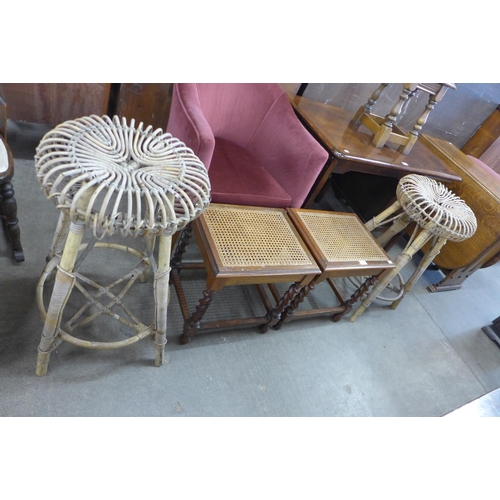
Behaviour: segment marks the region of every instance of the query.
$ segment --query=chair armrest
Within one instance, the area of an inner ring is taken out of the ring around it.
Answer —
[[[247,150],[256,157],[292,198],[292,207],[298,208],[302,206],[328,159],[328,153],[305,128],[297,117],[285,93],[283,93],[263,121]]]
[[[186,144],[203,163],[208,170],[211,162],[215,146],[215,139],[211,128],[202,111],[197,90],[196,84],[174,84],[173,90],[172,103],[167,127],[167,131]]]

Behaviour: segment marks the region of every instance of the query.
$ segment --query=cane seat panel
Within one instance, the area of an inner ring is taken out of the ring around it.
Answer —
[[[289,223],[284,211],[275,209],[251,209],[245,207],[218,205],[212,204],[202,216],[208,228],[216,250],[223,265],[229,267],[260,266],[268,267],[285,266],[309,266],[315,263],[304,247]]]

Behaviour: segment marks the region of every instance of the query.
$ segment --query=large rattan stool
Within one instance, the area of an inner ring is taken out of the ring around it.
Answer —
[[[371,233],[366,228],[357,215],[349,213],[289,208],[288,212],[292,221],[317,262],[321,270],[321,274],[316,276],[308,285],[304,286],[283,313],[279,322],[273,327],[278,330],[282,324],[298,318],[325,315],[331,315],[333,321],[339,321],[343,315],[349,312],[353,306],[369,289],[373,284],[377,276],[387,269],[393,269],[395,265]],[[315,286],[326,280],[338,300],[338,305],[325,308],[317,308],[297,310],[300,304]],[[353,294],[346,300],[335,283],[334,278],[350,278],[352,277],[368,277],[357,288]]]
[[[46,373],[51,352],[63,341],[91,349],[113,349],[129,345],[151,334],[156,345],[156,366],[163,364],[166,339],[170,252],[172,235],[201,214],[209,204],[210,185],[204,164],[185,145],[160,129],[144,128],[141,122],[136,129],[134,119],[128,125],[125,119],[92,116],[64,122],[45,135],[38,146],[35,158],[36,173],[46,196],[54,201],[61,212],[47,263],[38,285],[38,303],[44,323],[38,354],[36,373],[40,376]],[[139,263],[132,271],[108,286],[102,286],[78,272],[93,246],[121,250],[138,257]],[[142,323],[123,302],[123,298],[137,278],[147,279],[149,267],[154,271],[154,322],[148,326]],[[72,335],[74,329],[102,315],[116,319],[132,328],[134,335],[122,340],[104,342],[84,340]],[[72,292],[77,287],[88,301],[71,319],[61,325],[63,313]],[[143,245],[140,252],[128,245],[98,241],[112,235],[129,239],[141,238]],[[43,293],[44,285],[53,270],[57,270],[47,311],[44,306]],[[87,228],[92,229],[92,236],[87,244],[81,242]],[[115,306],[121,306],[129,319],[116,314]],[[82,320],[82,316],[92,305],[96,312]],[[112,288],[126,284],[119,294]],[[108,305],[102,305],[98,299],[107,299]],[[85,284],[95,293],[86,291]]]
[[[458,197],[442,184],[432,179],[417,175],[409,175],[404,177],[399,181],[396,192],[397,200],[394,204],[366,224],[367,228],[371,231],[383,224],[393,223],[378,239],[379,243],[384,246],[407,227],[412,222],[416,223],[412,234],[403,251],[395,260],[396,267],[384,273],[373,288],[350,317],[351,321],[355,321],[420,249],[429,242],[428,248],[413,274],[403,286],[398,298],[392,302],[391,306],[394,310],[428,267],[447,241],[460,242],[472,236],[476,232],[477,224],[475,215],[465,202]]]
[[[205,331],[212,331],[230,327],[258,325],[262,334],[279,321],[281,314],[303,287],[310,283],[313,278],[321,272],[310,252],[283,209],[213,204],[181,234],[172,262],[172,277],[184,320],[183,332],[180,338],[182,344],[190,342],[192,336]],[[264,315],[207,322],[202,321],[216,293],[225,287],[234,285],[255,285],[265,310]],[[200,266],[182,262],[182,257],[191,236],[193,231],[203,259],[201,266],[207,272],[206,287],[202,297],[192,314],[188,307],[181,280],[183,270]],[[275,283],[292,283],[285,293],[280,295]],[[273,300],[269,300],[264,285],[269,287]]]

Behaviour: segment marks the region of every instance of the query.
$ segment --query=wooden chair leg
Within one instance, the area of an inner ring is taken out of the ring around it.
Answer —
[[[285,323],[290,322],[296,310],[303,301],[310,291],[315,288],[314,282],[312,282],[299,289],[298,294],[296,291],[296,284],[293,290],[294,294],[289,301],[289,305],[282,311],[280,315],[279,320],[273,327],[275,330],[279,330],[284,322]]]
[[[193,233],[191,225],[187,225],[183,230],[178,238],[178,242],[174,252],[170,263],[171,267],[180,271],[182,267],[182,259]]]
[[[203,297],[199,301],[199,302],[191,316],[185,321],[183,333],[180,337],[180,344],[188,344],[191,340],[191,336],[190,334],[192,330],[200,328],[200,324],[206,312],[210,305],[214,295],[216,292],[210,289],[206,289],[203,293]]]
[[[11,182],[6,182],[1,184],[0,185],[0,196],[2,213],[5,219],[8,236],[10,240],[14,255],[15,262],[23,262],[25,259],[20,237],[20,232],[17,215],[17,203],[14,197],[15,193]]]
[[[79,249],[85,230],[85,224],[82,222],[73,222],[71,225],[55,280],[54,287],[51,297],[43,330],[42,335],[38,349],[38,356],[36,370],[36,375],[41,376],[46,375],[51,352],[55,346],[55,341],[58,334],[64,307],[70,295],[74,282],[74,276],[71,274],[74,268]]]

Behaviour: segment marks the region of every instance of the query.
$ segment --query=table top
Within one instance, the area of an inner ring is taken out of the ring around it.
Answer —
[[[365,227],[357,215],[349,213],[289,208],[288,212],[291,219],[316,259],[325,277],[372,276],[385,269],[394,268],[395,265],[373,236]]]
[[[351,170],[366,171],[368,167],[374,174],[399,176],[413,173],[428,176],[442,182],[460,181],[461,177],[447,165],[447,160],[428,147],[419,138],[408,155],[398,152],[396,146],[387,145],[379,149],[372,144],[373,134],[363,125],[355,125],[351,123],[354,113],[338,107],[298,96],[289,95],[289,99],[297,114],[304,124],[330,154],[340,160],[344,160],[343,165],[335,168],[334,172],[340,173]],[[346,166],[346,161],[354,163]],[[364,166],[363,170],[358,166]]]

